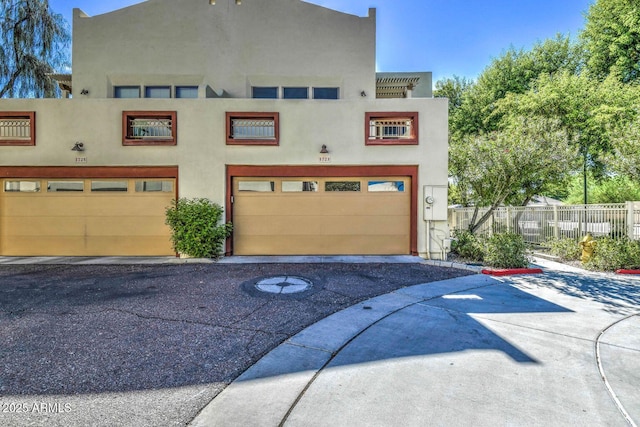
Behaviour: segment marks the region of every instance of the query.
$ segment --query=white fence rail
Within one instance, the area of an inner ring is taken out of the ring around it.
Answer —
[[[533,207],[502,207],[495,210],[490,217],[477,232],[487,234],[501,232],[512,232],[522,235],[527,243],[540,244],[555,238],[571,238],[577,240],[581,239],[587,232],[595,236],[628,237],[632,239],[640,239],[640,203],[628,202],[623,204],[581,205]],[[468,229],[474,213],[474,208],[454,208],[449,210],[449,225],[452,230]],[[488,208],[481,208],[477,215],[477,219],[487,212]]]

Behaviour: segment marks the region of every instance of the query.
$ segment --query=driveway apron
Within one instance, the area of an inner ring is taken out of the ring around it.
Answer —
[[[536,276],[515,276],[499,279],[476,275],[406,288],[362,302],[314,324],[272,351],[222,392],[191,423],[195,426],[215,425],[306,426],[471,425],[479,426],[514,425],[541,426],[588,425],[635,426],[640,420],[640,279],[562,270],[556,263],[539,261],[547,274]]]

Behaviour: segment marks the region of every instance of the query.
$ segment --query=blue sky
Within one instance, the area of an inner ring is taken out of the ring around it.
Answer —
[[[568,34],[575,38],[584,24],[584,16],[593,0],[309,0],[308,2],[359,16],[366,16],[370,7],[377,8],[377,71],[433,71],[434,81],[455,75],[474,79],[496,57],[510,47],[530,49],[536,42],[555,37],[557,33]],[[78,7],[91,16],[97,15],[142,2],[141,0],[49,0],[54,11],[62,14],[71,24],[73,7]],[[266,0],[244,0],[248,1],[270,1]]]

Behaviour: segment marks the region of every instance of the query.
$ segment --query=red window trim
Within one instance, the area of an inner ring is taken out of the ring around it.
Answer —
[[[177,145],[177,111],[122,111],[122,146],[173,146]],[[129,133],[131,120],[141,118],[169,118],[171,121],[171,138],[160,138],[156,139],[150,138],[141,139],[137,138],[132,138]]]
[[[279,146],[279,112],[226,112],[226,145],[248,145],[271,146]],[[253,118],[260,119],[272,119],[274,122],[274,139],[234,139],[232,133],[232,119],[240,118],[249,119]]]
[[[29,120],[30,130],[30,139],[19,139],[11,140],[13,139],[0,140],[0,146],[36,146],[36,115],[35,111],[18,112],[12,111],[10,112],[0,112],[0,118],[24,118]]]
[[[419,127],[418,112],[365,112],[365,145],[419,145]],[[394,119],[396,118],[410,118],[413,122],[411,138],[400,138],[394,139],[390,138],[380,139],[370,139],[370,121],[376,119]]]

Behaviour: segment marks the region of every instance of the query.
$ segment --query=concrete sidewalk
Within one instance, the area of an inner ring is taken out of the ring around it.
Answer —
[[[640,279],[566,271],[553,271],[555,263],[545,262],[546,274],[538,276],[516,276],[500,279],[477,275],[410,287],[360,303],[316,323],[278,346],[226,388],[192,422],[193,426],[241,425],[246,426],[321,426],[460,425],[493,426],[497,425],[558,426],[580,425],[635,426],[640,420]]]

